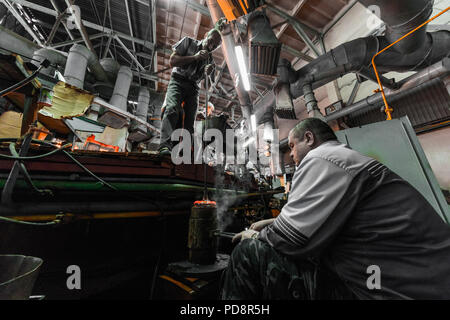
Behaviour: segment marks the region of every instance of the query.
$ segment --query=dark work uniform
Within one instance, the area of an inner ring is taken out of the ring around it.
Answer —
[[[195,62],[179,67],[172,68],[171,78],[167,90],[164,103],[162,107],[163,111],[161,129],[160,145],[159,148],[167,147],[172,150],[171,134],[175,129],[184,127],[192,134],[194,130],[194,123],[197,111],[198,103],[198,83],[203,79],[205,66],[214,62],[211,55],[207,59]],[[185,37],[173,46],[173,50],[177,55],[184,56],[192,56],[202,50],[202,40],[197,40],[187,37]],[[184,106],[181,105],[184,100]],[[184,120],[183,117],[183,109],[184,111]]]
[[[273,223],[260,231],[258,239],[244,240],[233,251],[230,264],[225,277],[223,299],[292,298],[291,293],[296,291],[298,297],[308,299],[318,298],[399,299],[450,299],[450,226],[444,222],[429,203],[414,187],[377,161],[361,154],[336,141],[329,141],[309,152],[297,168],[292,181],[292,189],[287,203]],[[379,288],[373,286],[374,267],[378,269]],[[327,281],[320,282],[324,277],[336,282],[324,290],[323,284],[327,285]],[[332,291],[338,288],[338,294]]]

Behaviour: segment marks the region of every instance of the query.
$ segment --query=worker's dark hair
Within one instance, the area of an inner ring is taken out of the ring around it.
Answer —
[[[290,131],[290,135],[294,138],[298,139],[299,141],[303,140],[306,131],[311,131],[313,134],[321,143],[332,140],[338,140],[333,130],[329,127],[327,123],[317,118],[308,118],[301,121]]]

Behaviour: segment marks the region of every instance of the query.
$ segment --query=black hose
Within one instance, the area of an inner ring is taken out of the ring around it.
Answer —
[[[59,220],[55,220],[48,222],[40,223],[36,223],[32,222],[22,221],[5,217],[1,216],[0,217],[0,221],[19,224],[25,225],[40,226],[44,226],[55,225],[59,223]]]

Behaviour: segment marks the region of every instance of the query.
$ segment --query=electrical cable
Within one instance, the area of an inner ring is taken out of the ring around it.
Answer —
[[[0,92],[0,97],[3,97],[14,91],[19,89],[31,82],[37,75],[44,66],[44,65],[41,64],[37,70],[36,70],[30,75],[24,79],[10,87],[7,88],[1,91]]]
[[[61,151],[65,151],[64,149],[69,147],[73,145],[70,143],[65,145],[64,145],[60,148],[56,149],[44,154],[35,156],[20,156],[0,154],[0,158],[5,158],[13,160],[17,160],[21,161],[26,160],[33,160],[43,158],[59,152]],[[0,139],[0,143],[5,142],[1,140],[9,140],[7,139]],[[31,141],[36,142],[36,139]]]
[[[6,48],[2,47],[0,47],[1,50],[4,50],[16,55],[26,58],[31,61],[35,61],[41,63],[42,61],[35,59],[31,57],[29,57],[23,54],[20,54],[16,52]],[[57,64],[51,63],[48,65],[54,68],[57,68],[58,66]]]
[[[40,223],[30,222],[18,220],[13,219],[2,216],[0,216],[0,221],[12,223],[15,223],[24,225],[43,226],[55,225],[59,223],[59,220],[52,220],[54,221]]]

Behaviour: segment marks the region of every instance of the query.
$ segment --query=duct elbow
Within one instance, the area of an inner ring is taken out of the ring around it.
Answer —
[[[51,66],[45,68],[40,72],[47,75],[52,76],[56,68],[54,66],[64,67],[66,63],[67,58],[61,53],[57,51],[45,48],[42,48],[35,51],[33,55],[33,60],[30,62],[38,68],[42,62],[47,59],[51,62]]]

